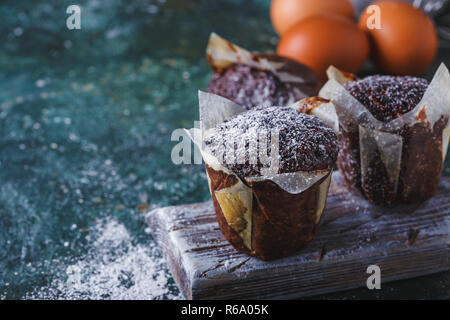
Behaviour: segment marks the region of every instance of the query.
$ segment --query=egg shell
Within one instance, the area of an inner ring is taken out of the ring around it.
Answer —
[[[354,9],[350,0],[273,0],[271,3],[270,12],[271,20],[275,30],[279,35],[283,35],[291,27],[302,20],[311,16],[319,14],[336,14],[345,16],[349,18],[354,18]]]
[[[378,1],[372,4],[379,7],[380,13],[380,29],[370,29],[368,25],[374,22],[373,17],[373,13],[369,14],[365,9],[359,18],[359,27],[366,31],[369,37],[371,43],[372,59],[381,72],[393,75],[418,75],[425,71],[432,62],[436,54],[438,46],[438,40],[435,28],[430,18],[421,10],[416,8],[407,2],[392,1]]]
[[[339,69],[347,72],[356,73],[362,66],[368,57],[369,53],[369,41],[367,35],[355,24],[349,19],[341,16],[331,15],[319,15],[305,19],[294,26],[286,32],[280,40],[277,50],[278,55],[287,57],[302,63],[313,69],[322,81],[326,81],[326,71],[329,66],[333,65]]]

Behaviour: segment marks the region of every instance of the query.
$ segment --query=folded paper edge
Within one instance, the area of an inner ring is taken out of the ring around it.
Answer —
[[[207,59],[213,71],[218,72],[222,71],[231,65],[237,63],[260,69],[269,71],[276,75],[282,82],[289,83],[305,83],[305,80],[301,77],[295,75],[281,70],[285,64],[282,62],[271,61],[264,57],[259,57],[255,58],[255,55],[249,51],[239,46],[232,43],[213,32],[210,35],[206,52]],[[299,89],[295,87],[305,98],[307,95]]]
[[[339,84],[343,85],[348,82],[355,81],[358,79],[355,75],[351,73],[345,72],[339,69],[332,65],[330,66],[329,66],[326,72],[328,79],[331,80],[331,79],[336,80]]]
[[[339,123],[338,118],[334,104],[330,100],[326,99],[321,99],[325,100],[315,106],[312,107],[310,111],[306,113],[317,117],[324,122],[337,133],[339,132]],[[298,111],[303,112],[300,110],[300,106],[303,102],[308,104],[308,100],[315,97],[309,97],[311,98],[306,98],[298,101],[289,106]],[[323,98],[322,96],[318,98]]]
[[[378,150],[380,151],[381,160],[383,163],[389,175],[390,182],[394,185],[394,190],[392,191],[396,194],[397,193],[399,177],[400,173],[403,148],[403,139],[400,135],[392,133],[385,132],[374,129],[367,128],[359,124],[360,150],[361,153],[360,158],[361,173],[366,166],[362,166],[364,161],[368,161],[365,156],[362,155],[364,149],[362,143],[364,137],[368,137],[374,141]],[[377,134],[379,136],[389,137],[390,141],[388,143],[390,144],[389,149],[386,149],[382,142],[377,138]],[[395,158],[386,156],[387,150],[392,150],[394,146],[397,157]],[[395,144],[392,146],[393,141]],[[370,154],[373,156],[373,152]],[[362,179],[363,177],[366,175],[362,175]]]
[[[418,116],[422,109],[425,113],[427,121],[429,121],[431,126],[443,115],[450,116],[450,90],[446,89],[450,87],[450,74],[448,69],[444,63],[441,63],[434,75],[420,102],[410,111],[399,117],[386,123],[384,123],[374,118],[367,108],[356,99],[344,88],[341,80],[346,78],[347,74],[331,65],[326,72],[330,78],[320,90],[319,96],[330,100],[334,103],[336,109],[337,102],[336,99],[344,95],[346,99],[350,99],[355,104],[359,105],[359,108],[364,108],[371,115],[365,118],[369,123],[371,127],[384,131],[391,132],[397,129],[403,124],[412,125],[425,120]],[[432,105],[429,105],[428,100],[434,95],[439,95],[440,104],[446,106],[444,110],[446,113],[440,113],[436,116],[431,112],[425,112],[431,108],[436,108]],[[434,116],[430,120],[430,115]]]
[[[246,186],[240,180],[237,183],[229,187],[213,192],[229,227],[239,234],[245,246],[251,251],[252,249],[252,237],[253,203],[253,193],[251,188]],[[239,229],[236,225],[236,219],[243,219],[245,222],[245,228]]]

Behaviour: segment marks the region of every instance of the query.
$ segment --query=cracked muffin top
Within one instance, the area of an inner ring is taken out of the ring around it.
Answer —
[[[428,80],[409,76],[396,76],[374,75],[357,81],[348,82],[344,86],[347,91],[370,111],[373,116],[378,120],[384,122],[388,122],[395,119],[412,110],[421,100],[428,86]]]
[[[237,115],[207,131],[204,140],[211,153],[216,156],[223,165],[241,177],[261,176],[261,168],[270,167],[270,162],[265,160],[271,156],[272,147],[274,151],[278,145],[278,153],[274,159],[279,163],[277,173],[290,173],[300,171],[312,171],[332,168],[336,160],[338,152],[337,135],[326,124],[316,117],[301,113],[291,107],[256,107],[251,110]]]

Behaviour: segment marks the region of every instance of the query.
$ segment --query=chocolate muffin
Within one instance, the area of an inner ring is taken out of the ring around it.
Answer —
[[[376,140],[368,143],[365,128],[351,127],[346,129],[340,125],[339,142],[340,150],[337,163],[345,184],[351,190],[360,194],[373,203],[384,205],[399,202],[407,203],[424,201],[436,193],[439,182],[443,164],[442,157],[442,139],[443,133],[449,118],[442,116],[432,127],[425,114],[418,112],[414,124],[404,122],[392,127],[386,133],[398,136],[401,153],[399,168],[395,174],[398,178],[394,180],[387,166],[389,159],[385,159],[380,152],[379,147],[372,150],[370,154],[360,146],[370,143],[376,144]],[[427,80],[408,76],[400,77],[375,75],[359,80],[346,83],[343,87],[365,107],[379,121],[386,127],[394,120],[399,118],[411,111],[418,105],[427,89],[428,85]]]
[[[270,106],[286,106],[304,97],[317,94],[318,90],[318,81],[312,71],[306,67],[286,58],[273,55],[264,55],[274,61],[284,61],[291,72],[294,72],[310,80],[303,83],[295,83],[283,82],[272,72],[256,68],[241,64],[234,64],[222,71],[214,73],[208,86],[207,91],[227,98],[240,105],[245,106],[249,109],[255,106],[259,106],[263,105]]]
[[[210,38],[207,51],[207,59],[214,73],[206,91],[222,96],[248,109],[257,106],[287,106],[305,97],[317,94],[320,87],[320,83],[314,72],[309,68],[288,58],[281,57],[275,54],[263,54],[251,53],[229,42],[213,33]]]
[[[205,132],[204,141],[210,153],[219,159],[223,159],[222,168],[212,166],[205,159],[211,193],[219,225],[223,234],[237,250],[267,260],[283,257],[293,253],[306,246],[314,238],[325,203],[332,170],[338,154],[337,135],[318,118],[303,114],[289,107],[257,107],[249,111],[237,115]],[[301,185],[296,191],[292,191],[292,185]],[[270,161],[263,160],[267,156]]]
[[[343,86],[348,92],[367,108],[376,119],[383,122],[388,122],[399,117],[412,110],[421,100],[428,86],[428,80],[409,76],[391,76],[376,75],[370,76],[363,79],[347,83]]]
[[[338,148],[336,134],[319,119],[299,112],[291,107],[256,107],[249,111],[238,115],[220,124],[208,132],[205,143],[214,155],[224,154],[224,165],[240,177],[245,178],[261,175],[261,168],[269,166],[271,164],[262,164],[259,157],[254,165],[249,162],[249,155],[263,152],[269,155],[272,150],[270,144],[267,150],[263,150],[264,146],[250,142],[258,140],[257,134],[265,133],[265,141],[270,141],[272,132],[278,133],[279,149],[277,174],[303,171],[309,171],[330,169],[336,161]],[[239,163],[238,159],[244,159],[245,163]],[[232,150],[227,150],[227,146],[232,146]],[[244,147],[238,149],[238,145]]]

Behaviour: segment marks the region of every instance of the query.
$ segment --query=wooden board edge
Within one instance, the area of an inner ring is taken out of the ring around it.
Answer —
[[[402,273],[398,273],[398,270],[391,271],[386,275],[385,269],[391,270],[393,266],[404,263],[414,257],[414,253],[410,252],[406,252],[392,260],[391,259],[386,267],[386,261],[381,253],[377,256],[370,258],[374,262],[366,261],[368,257],[362,257],[347,264],[344,268],[351,268],[345,272],[348,274],[355,274],[356,270],[350,266],[359,264],[366,268],[371,264],[379,264],[381,268],[381,284],[408,279],[449,271],[450,270],[449,259],[450,249],[443,244],[438,245],[426,246],[425,249],[433,254],[435,260],[439,263],[435,268],[427,269],[411,266]],[[283,293],[279,292],[274,294],[273,292],[265,294],[253,295],[247,292],[243,295],[252,299],[294,299],[317,296],[323,294],[332,293],[365,287],[368,276],[363,270],[359,270],[359,280],[354,282],[360,284],[343,284],[336,282],[331,291],[329,285],[325,290],[321,282],[314,284],[315,287],[302,291],[291,292]],[[245,299],[239,294],[223,294],[215,295],[210,292],[214,291],[216,293],[221,291],[234,293],[226,287],[233,287],[238,288],[239,284],[231,282],[224,288],[220,286],[213,286],[206,288],[197,289],[198,285],[197,281],[202,280],[197,278],[192,285],[192,300],[215,299]],[[340,261],[329,265],[325,265],[325,269],[318,265],[315,269],[324,269],[319,272],[332,273],[343,266]],[[431,257],[424,257],[422,262],[427,264]],[[447,255],[444,258],[441,254]]]
[[[179,289],[185,299],[192,300],[192,290],[191,285],[194,281],[188,278],[189,276],[184,268],[184,265],[181,260],[182,256],[179,250],[169,250],[168,248],[170,240],[169,237],[169,232],[166,232],[168,227],[161,215],[164,209],[167,209],[171,207],[164,208],[158,208],[151,211],[146,215],[146,222],[152,230],[152,236],[154,237],[158,244],[171,273]]]

